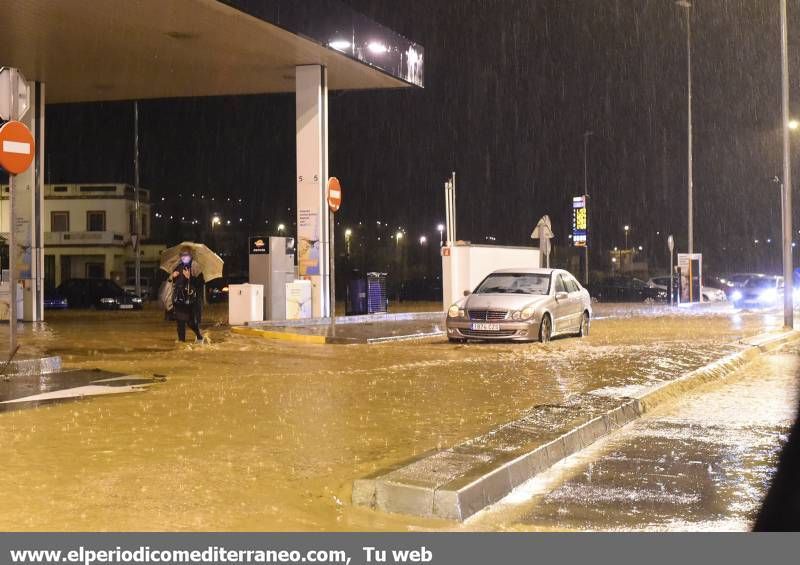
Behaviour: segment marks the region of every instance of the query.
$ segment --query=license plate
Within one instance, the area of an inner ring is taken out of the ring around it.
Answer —
[[[500,331],[500,324],[480,323],[473,323],[470,328],[475,331]]]
[[[122,310],[131,310],[133,309],[133,305],[125,304],[121,305],[118,307]]]

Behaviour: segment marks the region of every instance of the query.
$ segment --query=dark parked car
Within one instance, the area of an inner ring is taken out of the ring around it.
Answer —
[[[142,299],[123,290],[120,286],[110,279],[69,279],[61,284],[57,290],[59,294],[67,299],[71,308],[93,308],[111,310],[133,310],[142,308]]]
[[[230,277],[218,279],[206,284],[207,299],[209,303],[214,303],[227,302],[229,294],[229,285],[234,284],[246,284],[248,281],[248,277],[244,276],[239,276],[237,277]]]
[[[668,300],[668,292],[660,288],[651,288],[643,281],[637,278],[617,276],[619,277],[612,277],[600,282],[592,283],[589,287],[590,296],[598,301],[611,302],[664,302]]]
[[[45,309],[65,309],[69,307],[69,303],[66,297],[62,296],[54,287],[46,287],[45,289],[43,303]]]

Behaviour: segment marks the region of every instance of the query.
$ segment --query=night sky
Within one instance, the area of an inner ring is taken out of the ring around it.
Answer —
[[[589,160],[593,253],[624,243],[623,224],[631,224],[631,244],[643,245],[657,262],[666,262],[665,234],[673,232],[681,249],[686,243],[686,60],[684,10],[667,0],[352,0],[354,8],[425,45],[426,89],[332,93],[330,101],[330,172],[344,182],[345,202],[339,218],[343,225],[381,220],[407,229],[411,239],[423,234],[436,239],[435,225],[444,219],[443,182],[453,169],[458,173],[459,238],[478,243],[493,235],[499,244],[530,245],[529,235],[540,215],[551,215],[559,244],[567,243],[571,197],[583,193],[583,133],[591,129]],[[696,0],[694,13],[695,213],[695,248],[706,255],[707,265],[716,270],[742,268],[756,256],[779,268],[779,193],[769,179],[781,172],[780,57],[778,0]],[[142,185],[173,202],[183,194],[181,209],[205,222],[190,195],[243,200],[238,214],[253,233],[263,232],[265,223],[292,222],[294,205],[294,100],[291,94],[191,100],[147,101],[140,103]],[[132,181],[132,112],[130,103],[49,106],[47,117],[47,182]],[[790,1],[793,98],[800,97],[799,0]]]

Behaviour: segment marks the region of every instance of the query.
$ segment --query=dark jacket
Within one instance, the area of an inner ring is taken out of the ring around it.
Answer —
[[[202,274],[199,267],[196,263],[191,263],[187,266],[180,263],[172,270],[180,273],[172,282],[173,286],[173,309],[175,319],[181,321],[195,321],[199,323],[202,314],[202,310],[204,287],[204,282]],[[190,275],[188,278],[183,275],[183,270],[188,267],[190,270]]]

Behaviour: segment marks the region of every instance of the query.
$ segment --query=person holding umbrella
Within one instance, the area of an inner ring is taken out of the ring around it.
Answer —
[[[167,250],[162,254],[161,268],[170,274],[166,283],[170,290],[164,300],[164,305],[167,310],[171,307],[177,326],[178,341],[186,341],[186,329],[187,325],[195,334],[198,342],[208,341],[200,331],[202,312],[204,283],[222,276],[223,260],[204,245],[184,242],[180,245]]]

